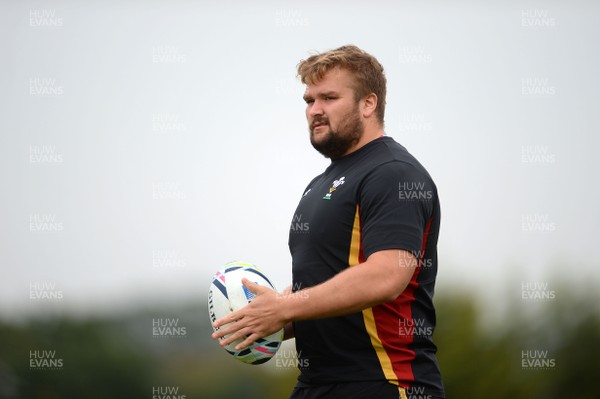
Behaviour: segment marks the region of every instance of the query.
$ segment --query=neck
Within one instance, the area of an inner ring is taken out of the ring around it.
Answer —
[[[383,127],[375,127],[373,128],[366,128],[358,142],[347,151],[343,156],[351,154],[372,141],[384,135]]]

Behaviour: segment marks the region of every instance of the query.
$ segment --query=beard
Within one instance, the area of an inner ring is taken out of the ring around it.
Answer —
[[[316,116],[311,123],[319,122],[325,124],[329,128],[329,132],[323,133],[324,137],[320,141],[316,142],[314,129],[309,126],[310,136],[310,140],[313,147],[324,156],[333,160],[343,157],[348,151],[351,148],[358,143],[364,131],[364,125],[360,118],[358,105],[342,118],[338,128],[334,131],[329,124],[328,118]]]

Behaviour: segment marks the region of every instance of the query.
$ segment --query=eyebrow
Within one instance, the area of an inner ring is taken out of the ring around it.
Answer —
[[[335,91],[327,91],[319,93],[318,93],[317,97],[324,98],[324,97],[339,96],[339,93]],[[313,96],[308,94],[303,95],[303,97],[304,101],[313,99]]]

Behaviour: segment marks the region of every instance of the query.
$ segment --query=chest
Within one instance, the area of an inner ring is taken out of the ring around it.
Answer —
[[[326,245],[332,247],[344,247],[349,241],[353,226],[359,195],[360,177],[349,172],[338,174],[326,174],[315,180],[303,195],[293,216],[290,227],[290,242],[291,246],[314,245]]]

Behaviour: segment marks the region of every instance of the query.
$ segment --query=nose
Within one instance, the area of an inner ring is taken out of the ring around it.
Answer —
[[[307,108],[307,116],[311,118],[312,118],[317,115],[322,116],[323,114],[323,110],[321,102],[317,99],[316,98]]]

